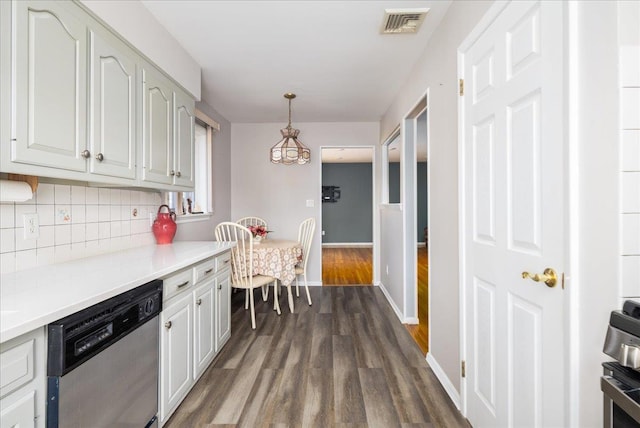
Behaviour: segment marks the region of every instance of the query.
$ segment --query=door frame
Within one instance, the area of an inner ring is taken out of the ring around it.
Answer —
[[[564,376],[566,413],[565,418],[566,426],[577,426],[579,419],[579,370],[580,364],[579,359],[578,292],[572,285],[578,282],[578,232],[579,228],[578,181],[578,104],[576,100],[578,85],[577,54],[577,5],[564,4],[564,47],[565,51],[564,68],[564,97],[563,115],[566,119],[564,152],[565,156],[564,202],[565,267],[563,330],[567,344],[564,350],[565,365],[567,369]],[[465,235],[465,193],[464,180],[468,168],[464,161],[465,156],[465,121],[464,98],[459,93],[458,100],[458,173],[459,299],[459,317],[460,327],[459,342],[461,363],[467,360],[470,351],[466,347],[468,332],[466,328],[466,301],[467,285],[465,281],[467,268],[464,262],[466,258]],[[496,0],[457,49],[457,70],[459,82],[465,81],[464,66],[465,53],[492,24],[512,0]],[[463,415],[467,416],[468,393],[467,380],[460,371],[460,409]]]
[[[319,178],[320,188],[318,189],[319,195],[318,200],[320,201],[319,218],[319,231],[315,232],[320,234],[320,249],[321,253],[320,260],[320,285],[325,286],[322,280],[323,268],[322,254],[323,250],[322,241],[323,219],[322,214],[322,178],[323,180],[322,166],[324,163],[322,159],[322,149],[371,149],[371,160],[372,174],[371,178],[372,188],[372,204],[371,208],[372,212],[372,282],[371,286],[375,286],[379,285],[379,277],[377,267],[379,258],[377,255],[378,243],[378,213],[376,209],[379,203],[377,194],[376,179],[376,145],[326,145],[320,147],[320,159]]]
[[[405,274],[403,298],[403,322],[409,324],[418,324],[417,254],[416,236],[418,231],[417,224],[417,149],[416,145],[417,139],[417,119],[425,112],[426,116],[426,130],[427,160],[430,156],[429,88],[416,101],[408,111],[403,118],[400,131],[403,144],[402,162],[407,164],[401,170],[401,179],[405,184],[402,188],[401,202],[404,209],[403,227],[404,231],[404,270]],[[429,227],[430,219],[430,168],[427,168],[427,227]],[[431,268],[428,272],[429,281],[431,274]],[[430,343],[431,334],[429,335],[429,347]]]

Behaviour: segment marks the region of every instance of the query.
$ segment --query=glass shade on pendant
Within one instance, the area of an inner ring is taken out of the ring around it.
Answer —
[[[281,163],[286,165],[290,165],[295,163],[300,164],[304,164],[310,162],[310,150],[301,143],[297,138],[300,131],[290,127],[279,130],[284,138],[271,148],[271,153],[270,155],[272,163]]]

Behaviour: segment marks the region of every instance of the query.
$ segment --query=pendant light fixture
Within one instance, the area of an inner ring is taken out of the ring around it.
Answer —
[[[272,163],[281,163],[286,165],[290,165],[295,163],[300,164],[305,164],[310,162],[310,150],[306,147],[298,140],[299,130],[291,127],[291,100],[297,96],[292,93],[287,93],[283,95],[289,102],[289,117],[288,126],[280,130],[283,139],[272,147],[270,153],[270,158]]]

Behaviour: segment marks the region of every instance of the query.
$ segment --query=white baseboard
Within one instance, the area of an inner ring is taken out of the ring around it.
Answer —
[[[443,387],[458,410],[462,409],[461,406],[460,394],[453,385],[450,380],[436,360],[431,353],[427,353],[426,360],[429,365],[433,371],[436,377],[439,381]]]
[[[406,317],[408,318],[404,318],[404,324],[417,325],[419,324],[419,319],[416,317]]]
[[[390,295],[381,281],[378,285],[379,289],[380,288],[394,312],[402,324],[403,323],[404,323],[402,314],[398,307],[396,306],[395,302],[391,299]]]
[[[355,243],[322,243],[322,248],[371,248],[373,247],[373,243],[369,243],[357,242]]]
[[[426,243],[424,242],[417,242],[417,246],[418,248],[425,247],[426,245]]]

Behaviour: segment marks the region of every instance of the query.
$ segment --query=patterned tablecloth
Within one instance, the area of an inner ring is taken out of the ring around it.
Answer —
[[[254,254],[253,261],[253,273],[262,275],[271,276],[280,280],[283,285],[289,286],[295,278],[295,265],[302,260],[302,248],[299,242],[290,240],[272,239],[266,239],[258,243],[254,242],[253,250]]]

